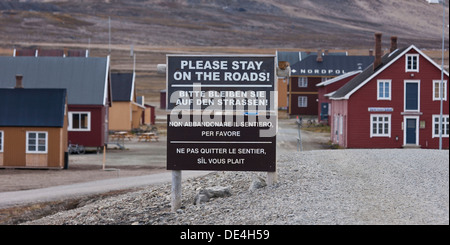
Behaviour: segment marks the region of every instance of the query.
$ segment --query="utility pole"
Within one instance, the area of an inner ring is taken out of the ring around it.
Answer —
[[[444,58],[445,38],[445,0],[442,0],[443,12],[442,34],[442,60],[441,73],[440,92],[440,113],[439,132],[439,150],[442,150],[442,146],[443,122],[443,105],[444,85],[444,81],[443,83],[444,75]]]

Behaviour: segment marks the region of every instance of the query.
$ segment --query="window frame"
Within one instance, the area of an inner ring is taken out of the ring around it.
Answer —
[[[370,138],[379,137],[386,137],[391,138],[392,126],[391,114],[370,114]],[[379,123],[377,120],[376,124],[377,128],[376,133],[373,132],[374,128],[373,126],[375,117],[378,118],[378,117],[382,117],[383,118],[383,123],[382,121],[383,127],[383,133],[378,133],[379,130],[378,125],[379,127]],[[388,118],[387,125],[388,123],[388,134],[384,133],[385,126],[386,122],[384,120],[386,118]]]
[[[4,131],[2,130],[0,130],[0,153],[3,153],[4,149]]]
[[[408,72],[419,72],[419,54],[408,54],[406,55],[405,66],[405,71]],[[414,67],[412,62],[414,61],[414,58],[416,62],[415,66],[417,67]],[[411,63],[411,68],[409,68],[409,63]]]
[[[432,92],[433,90],[432,99],[434,101],[439,101],[441,100],[440,95],[440,91],[439,92],[439,97],[436,97],[436,84],[438,84],[438,89],[440,90],[440,87],[441,80],[433,80],[433,87]],[[443,100],[446,101],[447,101],[447,80],[444,80],[443,83]]]
[[[308,96],[298,96],[297,101],[298,99],[298,108],[307,108],[308,106]],[[301,104],[300,102],[302,102],[302,106]],[[302,101],[299,100],[302,99]]]
[[[440,120],[440,116],[439,114],[437,115],[433,115],[432,118],[432,126],[433,124],[432,131],[432,138],[439,138],[439,131],[436,135],[435,130],[437,125],[439,127]],[[443,116],[444,124],[444,130],[442,133],[442,137],[444,138],[448,138],[449,136],[448,127],[445,127],[446,124],[449,125],[449,116],[448,114],[444,114]],[[447,134],[445,134],[446,128],[447,130]],[[437,118],[437,123],[436,121]]]
[[[299,77],[298,80],[298,87],[301,88],[307,88],[308,86],[308,77]]]
[[[46,131],[26,131],[26,153],[29,154],[47,154],[48,152],[48,132]],[[45,149],[44,151],[40,151],[39,148],[39,134],[40,134],[43,133],[45,134]],[[36,150],[29,150],[30,143],[29,145],[30,134],[35,134],[36,136],[36,142],[34,146],[36,147]]]
[[[84,131],[86,132],[91,131],[91,112],[87,111],[70,111],[68,114],[68,130],[71,131]],[[81,114],[86,114],[87,116],[87,128],[73,128],[73,118],[74,114],[79,114],[81,119]]]
[[[377,81],[377,100],[391,100],[392,98],[392,80],[385,79],[381,79]],[[386,97],[385,92],[385,84],[388,84],[389,86],[389,92],[388,90],[389,95],[390,96]],[[383,84],[383,95],[381,98],[380,93],[380,84]]]

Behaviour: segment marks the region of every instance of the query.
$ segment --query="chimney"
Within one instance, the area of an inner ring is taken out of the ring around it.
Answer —
[[[316,61],[319,62],[323,62],[322,51],[321,49],[318,49],[317,53],[317,57]]]
[[[23,76],[19,74],[17,74],[16,77],[16,84],[15,88],[18,89],[24,88],[22,82]]]
[[[381,46],[381,40],[382,34],[380,33],[375,33],[375,57],[373,65],[373,69],[375,70],[380,64],[381,66],[381,51],[382,53]]]
[[[391,42],[390,53],[391,53],[397,49],[397,36],[392,36],[391,38]]]

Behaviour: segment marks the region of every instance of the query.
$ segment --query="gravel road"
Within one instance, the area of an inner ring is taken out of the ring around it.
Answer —
[[[308,151],[281,155],[278,159],[278,181],[275,185],[254,189],[249,188],[253,181],[266,176],[266,173],[246,172],[214,172],[202,177],[189,179],[183,182],[183,207],[176,212],[170,212],[170,184],[153,185],[141,190],[104,199],[24,224],[136,224],[302,224],[449,224],[449,150],[398,149],[380,150],[376,149],[368,150],[357,150],[326,150]],[[194,205],[194,198],[201,188],[219,186],[230,187],[232,195],[224,198],[214,198],[205,203]]]

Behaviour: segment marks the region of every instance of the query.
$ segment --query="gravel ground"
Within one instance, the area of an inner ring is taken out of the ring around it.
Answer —
[[[405,224],[449,224],[449,151],[414,149],[366,150],[357,150],[319,150],[283,155],[278,158],[278,182],[274,185],[251,190],[252,180],[265,177],[266,173],[248,172],[215,172],[208,175],[183,182],[183,207],[176,212],[170,212],[170,184],[159,185],[81,205],[77,208],[65,211],[27,223],[36,225],[85,224],[99,225],[104,224],[189,224],[197,225],[206,224],[254,224],[258,225],[269,224]],[[230,187],[232,196],[221,198],[214,198],[205,203],[194,205],[194,198],[201,188],[219,186]]]

